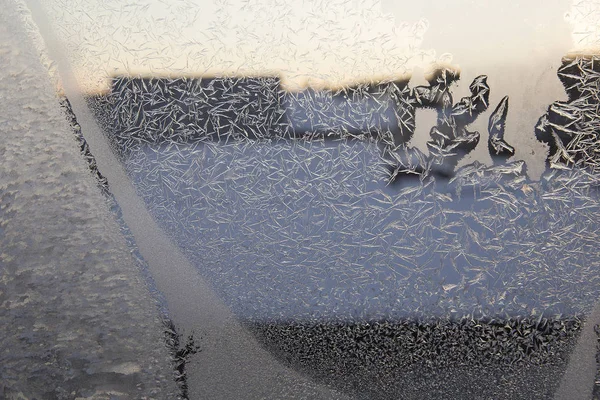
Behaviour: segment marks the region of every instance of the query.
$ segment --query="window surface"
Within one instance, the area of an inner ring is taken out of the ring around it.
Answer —
[[[0,342],[0,393],[9,398],[301,398],[417,399],[422,398],[596,398],[596,324],[600,324],[599,173],[600,6],[597,1],[445,2],[232,0],[127,2],[111,1],[10,0],[3,16],[0,91],[3,95],[0,190],[0,314],[4,328]]]

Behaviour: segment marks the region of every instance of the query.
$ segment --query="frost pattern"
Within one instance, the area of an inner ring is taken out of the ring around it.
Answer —
[[[241,317],[251,319],[362,320],[434,315],[456,317],[565,315],[579,315],[590,309],[597,292],[596,252],[590,251],[598,239],[594,221],[599,206],[594,190],[598,177],[581,169],[561,174],[549,173],[541,183],[528,181],[524,162],[504,163],[514,150],[501,138],[509,100],[503,99],[490,117],[490,151],[501,160],[492,168],[476,163],[452,172],[462,146],[478,135],[463,128],[487,107],[485,76],[477,78],[470,87],[474,94],[453,105],[446,81],[459,78],[443,71],[426,87],[410,88],[395,82],[340,91],[283,92],[274,78],[154,79],[116,78],[110,95],[89,100],[106,121],[127,169],[152,213]],[[412,149],[395,145],[392,128],[401,135],[410,114],[408,106],[431,106],[438,110],[439,119],[431,131],[432,143],[451,154],[422,155],[419,166],[426,165],[416,186],[400,180],[398,185],[387,186],[389,158],[385,154]],[[438,160],[451,167],[445,176],[428,167]]]
[[[46,1],[91,105],[150,211],[239,317],[252,324],[279,352],[310,355],[296,362],[312,362],[313,371],[328,373],[339,366],[337,353],[331,365],[314,354],[314,337],[361,347],[353,356],[362,362],[389,349],[395,357],[363,380],[388,385],[381,372],[416,374],[403,383],[422,394],[418,381],[423,366],[433,393],[463,375],[445,367],[462,362],[463,350],[469,351],[465,375],[494,376],[496,367],[511,368],[510,392],[517,393],[523,370],[512,365],[524,361],[545,366],[534,372],[547,377],[560,376],[563,356],[580,326],[578,318],[591,309],[599,294],[598,260],[597,132],[598,116],[597,57],[567,59],[559,72],[570,100],[552,104],[537,126],[522,135],[535,135],[550,146],[547,172],[538,183],[527,179],[525,162],[512,159],[516,149],[504,140],[505,121],[510,112],[508,97],[489,105],[490,88],[484,75],[469,83],[470,95],[454,102],[451,85],[459,79],[458,73],[442,63],[427,85],[411,87],[405,78],[415,65],[440,61],[432,50],[420,48],[428,24],[425,20],[394,26],[375,1],[298,2],[294,5],[263,0],[249,2],[219,1],[201,10],[193,1],[147,4],[111,2],[74,4]],[[471,164],[457,170],[456,165],[485,135],[469,128],[490,106],[488,148],[495,165]],[[433,108],[438,114],[431,126],[427,154],[410,146],[417,108]],[[404,335],[418,343],[405,354],[390,350],[387,339]],[[576,2],[571,21],[587,21],[593,1]],[[473,338],[480,347],[468,341],[449,349],[448,331],[453,338]]]
[[[558,101],[550,105],[546,114],[541,117],[536,127],[536,137],[549,145],[549,153],[546,164],[555,168],[585,167],[597,172],[600,162],[600,127],[599,123],[600,105],[598,95],[600,79],[600,58],[596,56],[590,56],[576,55],[563,58],[563,64],[558,71],[558,76],[563,84],[568,95],[568,101]]]
[[[437,61],[448,62],[452,57],[446,54],[438,56],[433,49],[423,49],[421,45],[428,26],[427,20],[396,22],[392,16],[384,13],[379,0],[363,0],[356,2],[341,0],[328,1],[220,0],[215,1],[177,0],[166,2],[85,1],[43,0],[44,4],[69,53],[76,78],[85,91],[90,93],[106,89],[106,79],[116,75],[170,76],[261,75],[267,73],[280,74],[286,88],[295,89],[311,86],[333,85],[338,86],[352,82],[373,80],[373,75],[401,77],[411,73],[414,67]]]
[[[573,39],[576,47],[583,49],[593,49],[597,50],[600,46],[600,30],[598,22],[600,19],[600,1],[596,0],[573,0],[573,4],[571,10],[565,15],[565,19],[573,26]]]
[[[48,76],[49,63],[40,57],[27,35],[30,24],[21,25],[25,10],[8,1],[0,14],[0,98],[7,100],[0,102],[0,283],[0,399],[39,399],[108,398],[112,395],[128,398],[138,397],[175,398],[178,390],[173,381],[155,304],[139,274],[138,268],[103,195],[88,170],[75,137],[60,109],[55,90]]]

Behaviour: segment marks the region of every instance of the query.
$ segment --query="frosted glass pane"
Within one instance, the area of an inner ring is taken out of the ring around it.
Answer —
[[[194,336],[202,350],[186,358],[178,389],[189,398],[314,398],[536,398],[592,396],[597,369],[594,325],[600,323],[599,196],[599,68],[598,1],[418,1],[154,1],[148,2],[31,0],[14,6],[23,12],[21,21],[46,66],[44,79],[61,96],[63,112],[71,113],[71,128],[81,129],[105,193],[114,197],[123,214],[122,226],[132,230],[130,239],[181,337]]]

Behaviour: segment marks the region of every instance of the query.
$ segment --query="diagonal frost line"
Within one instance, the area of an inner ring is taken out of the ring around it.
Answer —
[[[594,386],[594,382],[597,371],[597,363],[596,359],[598,340],[598,336],[595,330],[595,326],[600,324],[600,304],[597,303],[585,321],[583,329],[575,347],[570,356],[568,366],[561,380],[560,385],[554,397],[555,400],[587,399],[591,399]]]
[[[122,210],[124,222],[128,225],[158,287],[165,297],[174,323],[186,332],[195,332],[202,344],[201,360],[191,360],[188,373],[191,398],[310,398],[341,399],[347,397],[315,383],[279,363],[273,356],[260,346],[253,336],[236,321],[233,315],[191,265],[181,252],[157,226],[113,153],[101,129],[96,123],[81,94],[60,42],[56,37],[38,0],[24,0],[44,40],[49,55],[57,64],[63,87],[88,143],[97,161],[99,171],[108,179],[111,190]]]

